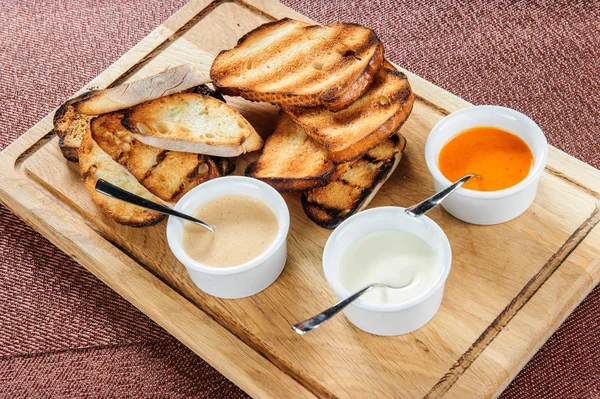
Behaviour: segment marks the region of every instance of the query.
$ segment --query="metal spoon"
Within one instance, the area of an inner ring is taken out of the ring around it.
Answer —
[[[167,207],[146,199],[116,186],[100,178],[95,185],[95,190],[103,194],[116,199],[138,206],[165,214],[184,219],[202,226],[214,234],[216,229],[212,226],[196,218],[171,209]]]
[[[375,283],[368,285],[347,298],[339,302],[338,303],[315,316],[292,326],[292,330],[301,335],[311,331],[317,328],[342,310],[351,303],[367,292],[374,288],[402,289],[412,284],[413,280],[410,281],[410,282],[402,286],[393,286],[381,283]]]
[[[442,190],[425,200],[417,204],[412,206],[405,209],[405,212],[409,215],[415,217],[419,217],[423,215],[433,208],[438,205],[452,193],[470,179],[474,177],[480,178],[480,176],[473,174],[468,174],[455,182],[451,185]]]

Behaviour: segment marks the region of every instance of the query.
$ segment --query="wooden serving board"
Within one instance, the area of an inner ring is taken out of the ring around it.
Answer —
[[[330,232],[315,226],[304,216],[298,195],[285,195],[291,214],[288,263],[281,277],[268,290],[247,299],[223,300],[205,295],[193,285],[184,268],[169,251],[165,237],[165,222],[151,228],[135,229],[118,225],[100,214],[80,181],[77,165],[64,161],[52,131],[50,114],[0,154],[0,201],[252,396],[280,398],[285,397],[488,397],[498,395],[600,278],[599,171],[553,148],[534,205],[518,219],[495,227],[464,224],[438,208],[430,215],[447,233],[455,255],[442,306],[432,321],[416,332],[398,337],[377,337],[358,330],[343,317],[335,318],[325,327],[301,338],[290,330],[290,325],[315,313],[336,300],[321,271],[321,253]],[[107,87],[148,76],[173,65],[190,62],[207,71],[216,52],[234,45],[241,35],[260,24],[282,17],[309,19],[272,0],[191,1],[86,87]],[[423,150],[428,131],[444,116],[470,104],[407,72],[417,98],[412,114],[401,130],[409,144],[398,169],[370,205],[412,205],[433,193],[433,186],[425,165]],[[269,134],[278,108],[272,106],[229,99],[264,135]]]

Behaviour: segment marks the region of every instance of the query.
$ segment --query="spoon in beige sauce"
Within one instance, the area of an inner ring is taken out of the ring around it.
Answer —
[[[212,233],[215,233],[215,228],[199,219],[174,210],[149,200],[125,190],[102,179],[99,179],[96,183],[95,190],[105,195],[128,203],[165,214],[187,220],[201,226]]]

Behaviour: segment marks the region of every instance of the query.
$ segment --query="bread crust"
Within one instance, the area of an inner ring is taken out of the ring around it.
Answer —
[[[346,166],[340,168],[328,171],[318,176],[314,176],[302,178],[283,178],[271,177],[273,178],[265,177],[255,177],[257,170],[256,162],[252,162],[247,168],[245,174],[249,177],[253,177],[265,182],[281,192],[289,192],[309,190],[310,189],[325,186],[337,176],[345,170]]]
[[[338,112],[332,112],[321,106],[310,108],[283,106],[284,110],[298,125],[302,126],[309,136],[327,148],[330,159],[337,163],[350,162],[358,159],[387,138],[392,137],[408,118],[412,110],[415,98],[406,75],[387,64],[384,69],[380,70],[372,85],[364,95],[347,108]],[[380,104],[381,93],[385,93],[386,104]],[[356,126],[362,127],[357,130]]]
[[[123,202],[100,193],[95,190],[96,181],[101,178],[126,190],[142,196],[147,199],[160,203],[160,201],[145,189],[124,167],[120,165],[101,149],[93,139],[89,128],[84,136],[79,150],[80,172],[84,183],[93,200],[103,213],[110,217],[120,224],[138,228],[157,224],[164,218],[163,214]]]
[[[263,143],[262,139],[247,120],[236,110],[231,106],[212,97],[197,93],[187,92],[161,97],[130,108],[123,111],[122,125],[126,128],[140,141],[148,145],[174,151],[186,152],[225,157],[231,157],[262,148]],[[219,120],[235,122],[235,136],[230,137],[218,130],[212,130],[208,127],[201,127],[202,131],[196,131],[198,122],[198,114],[192,118],[182,118],[183,113],[190,111],[191,107],[201,108],[207,115],[211,112],[213,121]]]
[[[198,70],[190,64],[183,64],[168,69],[158,74],[114,87],[89,92],[72,102],[75,111],[82,114],[95,116],[128,108],[157,98],[191,89],[197,86],[206,84],[209,80],[208,76]]]
[[[251,41],[276,29],[284,29],[287,25],[296,24],[298,29],[308,33],[316,29],[336,29],[342,31],[368,29],[360,25],[347,23],[330,24],[324,27],[295,21],[288,18],[279,20],[267,23],[258,27],[241,37],[234,48],[221,51],[215,59],[211,68],[211,78],[216,87],[224,94],[232,96],[241,96],[249,100],[267,102],[283,106],[313,106],[322,105],[332,110],[340,110],[352,103],[365,91],[383,62],[384,49],[382,43],[374,32],[369,28],[367,38],[358,48],[349,49],[339,62],[340,67],[350,60],[360,63],[361,69],[343,73],[349,74],[343,82],[332,83],[328,88],[312,94],[301,94],[286,90],[278,90],[274,91],[262,90],[250,81],[245,86],[229,84],[225,80],[234,73],[232,65],[228,65],[224,58],[238,51]],[[335,41],[314,44],[319,51],[332,51]],[[286,66],[282,66],[281,76],[276,77],[284,80]],[[363,55],[362,50],[365,54],[369,54],[366,59],[359,58],[356,54]],[[285,45],[277,42],[272,48]],[[306,66],[303,71],[308,71],[310,67]],[[276,62],[277,54],[273,54]]]
[[[335,165],[328,157],[327,151],[308,137],[302,128],[293,122],[286,113],[280,113],[273,134],[268,138],[263,151],[259,159],[248,166],[245,172],[247,176],[259,179],[271,185],[279,191],[301,191],[326,185],[346,169],[346,165]]]
[[[302,194],[301,201],[304,211],[308,218],[321,227],[332,230],[349,217],[367,207],[370,202],[397,167],[401,159],[406,143],[405,138],[398,133],[370,151],[359,160],[349,166],[348,172],[353,172],[352,168],[359,170],[358,175],[362,178],[357,181],[352,182],[345,179],[346,175],[342,175],[326,186],[306,191]],[[388,146],[392,142],[395,149],[391,154],[382,146]]]
[[[329,101],[325,98],[323,103],[325,107],[334,112],[339,111],[347,107],[362,95],[367,89],[373,80],[375,75],[380,68],[384,59],[384,48],[381,43],[377,48],[373,57],[357,79],[352,85],[348,85],[346,89],[335,98]]]

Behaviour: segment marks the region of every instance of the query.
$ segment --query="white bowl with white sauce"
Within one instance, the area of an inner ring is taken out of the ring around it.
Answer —
[[[289,211],[286,202],[278,192],[266,183],[255,179],[239,176],[227,176],[208,181],[196,187],[182,197],[175,206],[175,210],[198,217],[195,212],[220,199],[234,198],[248,198],[267,206],[272,212],[276,222],[270,243],[266,243],[263,251],[254,254],[241,264],[214,266],[207,262],[218,262],[220,256],[239,262],[240,257],[228,252],[235,251],[243,247],[244,242],[240,242],[244,224],[227,226],[214,223],[219,221],[218,215],[213,214],[214,208],[200,219],[216,227],[213,244],[205,247],[213,254],[207,254],[205,264],[192,257],[193,252],[186,246],[184,234],[189,227],[200,229],[205,236],[198,236],[198,256],[203,255],[203,241],[213,233],[176,217],[169,217],[167,225],[167,238],[170,249],[176,257],[185,267],[195,285],[203,291],[213,296],[230,299],[248,297],[265,289],[275,281],[283,270],[287,257],[287,246],[286,242],[290,221]],[[227,236],[233,242],[225,252],[214,247],[223,236]],[[222,208],[223,213],[233,212],[233,217],[243,217],[243,209],[232,209]],[[240,220],[246,223],[246,227],[253,227],[252,215],[248,215],[248,220]],[[251,232],[258,240],[262,235],[259,230]]]
[[[323,256],[323,267],[326,279],[339,299],[344,299],[368,284],[381,283],[392,285],[403,285],[408,281],[415,279],[408,287],[398,290],[375,288],[347,307],[343,312],[349,321],[362,330],[376,335],[391,336],[408,333],[421,327],[431,320],[440,307],[446,280],[450,272],[452,257],[449,241],[440,227],[430,218],[423,216],[417,218],[407,215],[402,207],[378,207],[356,214],[339,225],[327,241]]]

